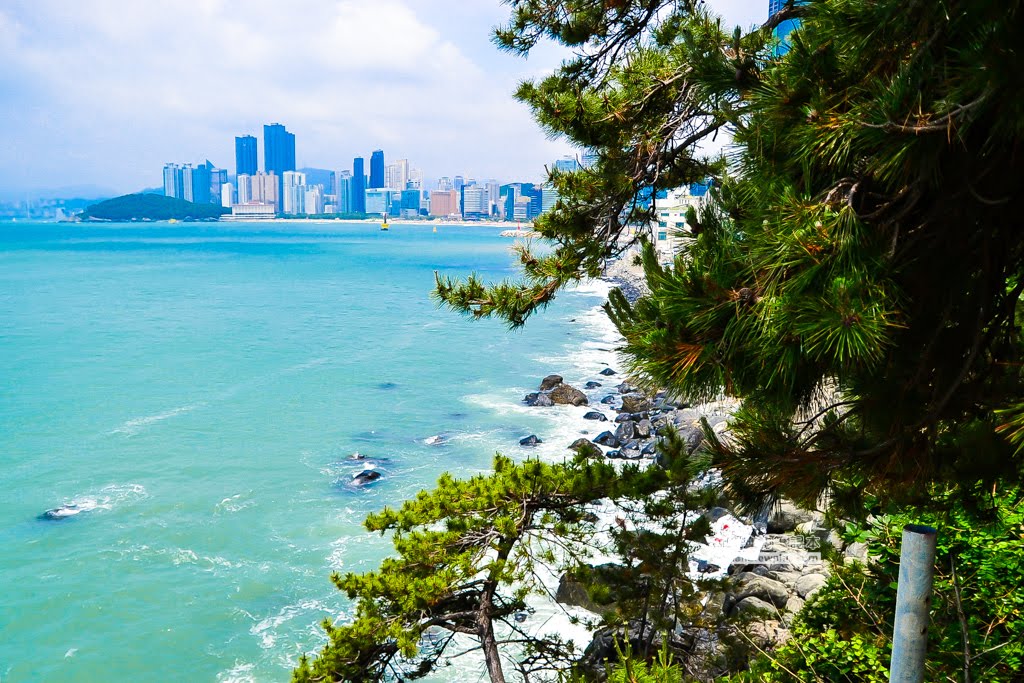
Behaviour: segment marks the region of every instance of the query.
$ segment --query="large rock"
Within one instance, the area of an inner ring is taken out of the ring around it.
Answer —
[[[600,447],[585,438],[580,438],[573,442],[569,447],[572,450],[586,457],[599,457],[602,455],[602,451]]]
[[[556,386],[549,394],[552,402],[556,404],[580,406],[588,404],[588,400],[585,394],[581,391],[567,384],[562,383]]]
[[[554,405],[554,403],[549,393],[540,393],[535,400],[532,405],[538,407],[550,407]]]
[[[609,395],[601,399],[600,403],[607,405],[613,404],[616,400],[614,395]]]
[[[790,595],[788,588],[781,582],[750,572],[744,572],[737,577],[738,590],[737,595],[740,600],[749,597],[754,597],[779,607],[785,607]]]
[[[609,420],[603,413],[596,411],[588,411],[583,417],[583,419],[590,420],[594,420],[603,422]]]
[[[762,616],[775,615],[777,611],[773,605],[755,596],[748,596],[738,601],[733,608],[733,613],[745,616]]]
[[[622,404],[621,411],[629,413],[637,413],[651,410],[652,405],[648,398],[640,394],[631,393],[622,395]]]
[[[634,438],[635,434],[635,423],[631,421],[625,421],[620,423],[616,430],[615,435],[620,442],[628,441]]]
[[[639,390],[638,388],[628,382],[624,382],[618,385],[617,389],[620,394],[624,394],[633,393]]]
[[[538,437],[539,436],[534,435],[529,436],[521,439],[519,442],[521,446],[534,447],[544,442]]]
[[[598,388],[602,386],[601,382],[591,381],[587,381],[584,387],[585,389],[590,390]]]
[[[775,512],[769,519],[767,523],[767,529],[768,533],[776,534],[790,532],[796,529],[797,525],[813,522],[818,523],[823,522],[824,517],[819,513],[801,509],[791,502],[783,501]]]
[[[548,375],[540,382],[540,391],[546,391],[551,390],[563,382],[563,377],[556,374]]]
[[[616,373],[613,369],[609,368],[605,368],[598,373],[604,376],[612,376],[616,374]]]
[[[806,599],[813,595],[825,585],[827,578],[822,574],[815,573],[802,576],[795,582],[795,588],[797,593],[801,598]]]
[[[776,620],[767,620],[751,623],[746,628],[747,634],[758,648],[765,650],[769,650],[783,644],[790,639],[791,635],[790,631],[782,625],[782,623]]]
[[[642,438],[649,438],[652,434],[652,422],[648,419],[643,419],[635,424],[635,436]]]
[[[608,431],[603,432],[593,439],[593,443],[613,448],[617,448],[619,445],[619,441],[613,433]]]

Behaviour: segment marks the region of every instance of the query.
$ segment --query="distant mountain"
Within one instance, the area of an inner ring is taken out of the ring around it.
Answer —
[[[230,210],[214,204],[199,204],[180,199],[154,194],[130,194],[97,203],[87,207],[81,216],[83,220],[93,219],[98,220],[122,221],[141,220],[201,220],[218,219]]]
[[[34,201],[45,199],[57,199],[80,198],[94,200],[98,200],[116,196],[117,192],[109,188],[87,184],[49,188],[39,188],[28,190],[11,191],[7,190],[0,190],[0,201],[23,201],[27,199]]]
[[[307,185],[323,185],[325,193],[329,193],[333,191],[331,180],[332,171],[327,169],[323,169],[308,167],[297,170],[306,174]]]

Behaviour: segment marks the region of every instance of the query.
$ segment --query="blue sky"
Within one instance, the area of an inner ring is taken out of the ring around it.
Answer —
[[[407,158],[430,178],[459,174],[475,178],[541,179],[544,165],[572,150],[563,142],[547,140],[511,93],[520,79],[541,76],[556,66],[563,55],[556,46],[544,46],[527,60],[499,52],[490,41],[490,28],[506,19],[508,8],[495,0],[249,0],[6,0],[0,8],[0,132],[0,196],[48,188],[94,186],[121,193],[158,185],[164,162],[198,162],[207,159],[234,172],[234,135],[256,134],[262,160],[262,124],[281,121],[297,136],[297,164],[338,170],[350,168],[352,157],[383,147],[389,160]],[[731,23],[750,24],[764,20],[768,0],[713,0],[710,4]]]

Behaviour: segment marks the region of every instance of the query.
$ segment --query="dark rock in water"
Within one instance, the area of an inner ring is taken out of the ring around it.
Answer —
[[[624,442],[634,438],[635,432],[635,424],[631,421],[625,421],[620,423],[615,433],[615,437],[621,442]]]
[[[619,423],[623,423],[632,420],[632,415],[629,413],[619,413],[614,420],[614,422]]]
[[[622,396],[622,412],[637,413],[648,411],[652,408],[650,401],[644,396],[640,394],[630,393]]]
[[[612,376],[616,374],[616,373],[613,369],[609,368],[605,368],[598,373],[604,376]]]
[[[398,388],[398,384],[391,382],[386,382],[378,384],[378,388],[384,390],[392,390]]]
[[[591,411],[586,413],[583,417],[587,420],[607,421],[608,419],[604,414],[597,411]]]
[[[611,459],[617,459],[621,458],[621,454],[619,450],[609,450],[605,455],[606,458]]]
[[[588,400],[585,394],[581,391],[567,384],[562,383],[555,387],[550,393],[550,398],[553,403],[558,404],[579,406],[588,404]]]
[[[625,394],[637,392],[638,388],[628,382],[624,382],[618,385],[617,389],[620,394]]]
[[[356,473],[352,477],[352,484],[356,486],[363,486],[381,479],[382,475],[380,472],[372,468],[368,468]]]
[[[600,403],[604,404],[609,405],[615,402],[615,398],[613,395],[609,395],[601,399]]]
[[[573,442],[568,448],[586,457],[599,457],[602,455],[602,451],[599,446],[584,438],[580,438]]]
[[[449,413],[448,417],[452,419],[464,419],[468,417],[468,413],[458,412]]]
[[[619,446],[619,441],[613,433],[609,431],[605,431],[598,435],[593,441],[594,443],[612,448],[615,448]]]
[[[531,435],[524,438],[519,441],[521,446],[527,446],[531,447],[543,443],[541,439],[535,435]]]
[[[529,406],[540,407],[549,407],[554,405],[550,395],[547,393],[543,393],[533,392],[525,396],[523,400],[524,403]]]
[[[649,438],[652,433],[652,422],[648,419],[642,419],[635,423],[635,435],[641,438]]]
[[[540,382],[540,391],[547,391],[552,389],[563,382],[563,378],[555,373],[546,377]]]
[[[602,385],[601,383],[594,381],[588,381],[584,388],[589,390],[601,387]]]

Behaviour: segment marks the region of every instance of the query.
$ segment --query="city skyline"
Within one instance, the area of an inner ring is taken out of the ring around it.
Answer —
[[[267,121],[286,121],[309,145],[297,144],[296,167],[344,168],[346,161],[374,149],[400,149],[430,174],[440,175],[457,168],[476,177],[533,177],[540,181],[545,163],[573,151],[563,142],[548,140],[512,93],[520,79],[542,76],[558,64],[566,52],[548,44],[526,60],[498,51],[490,41],[490,28],[507,20],[508,8],[496,0],[466,4],[450,0],[382,0],[371,5],[354,1],[277,3],[255,0],[242,13],[222,0],[194,4],[87,0],[70,4],[54,0],[13,0],[0,9],[0,55],[6,61],[2,80],[8,106],[0,111],[4,142],[0,147],[0,192],[17,196],[42,189],[90,185],[119,194],[161,185],[159,170],[168,160],[210,160],[220,168],[232,168],[235,136],[253,134]],[[718,0],[714,6],[744,24],[764,19],[763,3],[744,8],[739,0]],[[183,50],[184,45],[203,45],[203,49]]]

